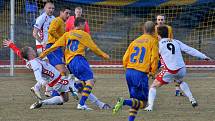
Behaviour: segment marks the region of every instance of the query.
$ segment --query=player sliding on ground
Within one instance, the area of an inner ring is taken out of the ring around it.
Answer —
[[[27,64],[27,68],[29,68],[35,70],[34,73],[37,82],[34,86],[34,94],[41,100],[42,100],[42,98],[40,94],[40,87],[42,87],[37,85],[42,85],[49,84],[50,86],[49,82],[51,82],[58,79],[55,78],[56,77],[58,76],[53,77],[53,74],[56,75],[60,74],[60,72],[56,70],[53,66],[46,62],[46,61],[38,59],[36,54],[34,50],[30,47],[25,47],[26,51],[25,51],[25,58],[23,55],[24,55],[24,48],[20,50],[21,49],[17,48],[15,44],[10,40],[4,40],[3,43],[4,46],[7,47],[11,48],[21,59],[25,60]],[[53,84],[51,85],[52,89],[52,96],[55,98],[41,101],[39,101],[33,104],[30,108],[32,109],[42,107],[40,106],[49,104],[51,105],[56,104],[62,104],[62,99],[63,101],[64,97],[66,102],[68,100],[67,95],[67,93],[72,84],[68,84],[72,82],[74,80],[69,80],[69,83],[66,84],[68,81],[63,78],[63,80],[61,75],[61,78],[59,79],[58,80],[56,85],[53,86]],[[108,109],[112,108],[107,104],[99,100],[95,95],[91,93],[89,96],[89,99],[91,103],[97,106],[101,109]],[[76,91],[81,88],[82,88],[79,83],[75,83],[75,87],[77,88],[72,87],[73,90]],[[60,94],[66,96],[61,97],[60,96],[59,98]],[[63,84],[62,82],[65,82],[63,86]],[[47,81],[47,77],[49,78]],[[54,96],[58,96],[57,98]],[[28,57],[26,57],[26,56],[30,56]],[[52,101],[52,103],[49,102]],[[42,69],[41,67],[42,65]]]
[[[89,34],[83,31],[85,27],[85,21],[86,20],[81,17],[77,18],[76,18],[74,23],[75,29],[65,33],[62,37],[58,40],[48,49],[43,52],[39,57],[43,58],[49,53],[55,50],[60,47],[65,47],[65,49],[64,53],[67,66],[71,74],[75,74],[73,75],[80,80],[85,82],[83,88],[82,92],[82,96],[77,107],[77,109],[84,110],[91,110],[85,103],[91,93],[92,89],[94,85],[94,78],[92,70],[89,65],[89,64],[84,56],[85,56],[85,49],[88,48],[101,57],[105,59],[109,59],[109,55],[108,55],[97,47],[98,46],[94,43]]]
[[[162,85],[167,84],[175,80],[180,84],[180,88],[189,99],[193,107],[199,106],[196,100],[193,96],[187,83],[183,81],[182,80],[186,74],[186,68],[182,55],[181,51],[182,51],[192,56],[198,57],[205,60],[212,60],[204,54],[193,48],[185,44],[178,40],[168,38],[168,30],[167,26],[159,26],[157,29],[158,33],[159,43],[159,51],[161,58],[161,60],[164,65],[163,69],[162,70],[157,76],[150,87],[149,92],[148,107],[144,108],[146,109],[144,110],[151,111],[153,110],[154,101],[156,96],[156,88],[159,87],[164,86]]]

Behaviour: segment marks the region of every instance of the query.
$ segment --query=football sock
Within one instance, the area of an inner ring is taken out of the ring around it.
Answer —
[[[129,115],[128,120],[130,121],[134,121],[135,117],[137,114],[137,112],[138,110],[134,108],[130,108],[132,109],[129,109]]]
[[[101,109],[104,105],[105,103],[102,102],[92,93],[91,92],[88,98],[91,103],[96,105],[97,106]]]
[[[188,85],[186,82],[182,82],[180,85],[181,90],[182,90],[189,99],[191,102],[191,100],[193,97]]]
[[[43,105],[56,105],[62,103],[63,103],[63,98],[60,96],[56,96],[54,97],[53,97],[49,99],[44,100],[42,101]]]
[[[149,106],[153,106],[156,95],[156,88],[153,87],[149,89],[148,103]]]
[[[39,82],[37,82],[34,86],[34,90],[37,92],[39,92],[41,87],[42,87],[42,84]]]
[[[144,102],[137,99],[133,99],[135,98],[131,99],[125,99],[123,103],[123,105],[126,105],[136,109],[141,109],[145,107]]]
[[[82,95],[81,99],[79,103],[80,105],[84,105],[86,101],[92,90],[92,88],[93,86],[89,84],[86,84],[84,87],[83,92],[82,90]]]

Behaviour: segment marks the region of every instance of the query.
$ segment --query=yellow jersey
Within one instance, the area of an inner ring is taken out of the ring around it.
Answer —
[[[58,18],[53,19],[49,27],[48,32],[48,44],[51,43],[55,43],[65,32],[65,23],[60,17],[56,17]]]
[[[62,46],[66,47],[65,48],[64,54],[65,56],[66,64],[68,64],[76,55],[80,55],[85,56],[85,50],[87,47],[92,50],[95,54],[104,58],[108,55],[101,50],[100,50],[91,38],[91,37],[87,32],[80,30],[72,30],[68,32],[67,32],[58,40],[48,49],[41,53],[40,58],[44,58],[47,54],[53,51],[59,47]]]
[[[168,29],[168,38],[174,39],[173,38],[173,31],[171,26],[167,25],[166,25]],[[157,29],[158,25],[156,26],[155,27],[155,36],[158,37]]]
[[[127,50],[124,55],[123,60],[123,66],[126,68],[130,68],[141,71],[142,72],[148,73],[150,72],[154,75],[157,69],[159,56],[158,51],[158,41],[154,36],[147,34],[143,34],[143,35],[139,37],[132,42],[130,44]]]

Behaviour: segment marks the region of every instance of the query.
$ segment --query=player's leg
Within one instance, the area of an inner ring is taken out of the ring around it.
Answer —
[[[161,86],[165,83],[162,83],[156,79],[155,79],[151,85],[149,90],[148,99],[148,105],[144,110],[148,111],[152,111],[153,110],[154,102],[154,101],[156,97],[156,88]]]
[[[165,84],[169,84],[167,83],[171,82],[172,78],[171,74],[165,71],[167,70],[163,69],[157,76],[156,78],[151,85],[149,90],[148,101],[148,105],[144,110],[148,111],[152,111],[153,110],[154,102],[156,95],[156,88],[161,86]]]
[[[95,105],[97,106],[101,109],[110,109],[111,107],[109,104],[105,103],[100,100],[92,93],[90,93],[89,97],[88,97],[90,102]]]
[[[47,57],[49,61],[49,63],[53,66],[60,72],[62,76],[65,76],[66,74],[66,69],[64,59],[64,55],[62,49],[63,48],[57,48],[56,50],[48,54]],[[47,44],[46,47],[46,49],[50,48],[53,44]]]
[[[183,94],[180,89],[180,83],[179,83],[175,80],[174,79],[175,85],[175,96],[183,96]]]
[[[71,73],[80,80],[84,81],[85,83],[85,84],[81,93],[82,96],[77,107],[77,109],[86,110],[92,110],[86,106],[85,103],[88,98],[88,97],[90,94],[94,85],[94,79],[92,70],[89,65],[89,64],[86,59],[82,56],[75,56],[72,61],[68,64],[68,68],[70,72]]]
[[[129,90],[130,95],[130,99],[126,99],[120,98],[119,99],[117,103],[114,107],[113,110],[113,114],[117,113],[122,107],[124,105],[126,105],[130,107],[128,120],[130,121],[134,121],[135,118],[137,114],[138,110],[144,108],[147,101],[148,95],[148,79],[147,74],[144,73],[136,70],[131,69],[127,69],[126,72],[126,77],[127,83]]]
[[[43,100],[41,101],[39,101],[35,103],[30,106],[30,109],[34,109],[39,108],[44,105],[62,105],[63,103],[68,101],[69,100],[68,91],[67,93],[68,89],[69,85],[68,86],[68,81],[67,81],[62,80],[57,83],[59,84],[56,84],[53,88],[56,92],[57,90],[59,95],[60,93],[60,96],[53,96],[52,98]]]
[[[39,54],[43,52],[43,47],[42,43],[37,40],[35,40],[36,42],[36,51],[38,55],[41,55]]]
[[[198,106],[198,104],[194,97],[193,96],[191,91],[187,83],[183,81],[181,81],[182,79],[186,74],[186,68],[185,67],[181,69],[180,70],[178,73],[178,77],[177,82],[180,83],[180,87],[181,89],[188,98],[192,105],[194,107]]]
[[[30,106],[30,109],[34,109],[39,108],[43,105],[58,105],[63,103],[64,101],[62,96],[55,96],[49,99],[47,99],[40,101],[36,102]]]
[[[37,99],[38,98],[40,100],[42,100],[42,97],[40,93],[40,88],[41,90],[42,84],[39,82],[38,82],[32,87],[31,88],[32,93],[33,92]]]

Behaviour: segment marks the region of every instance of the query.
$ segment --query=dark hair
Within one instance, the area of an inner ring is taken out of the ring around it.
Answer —
[[[27,46],[23,47],[21,50],[21,54],[23,58],[29,60],[28,55],[29,47]]]
[[[60,8],[60,12],[64,12],[66,9],[69,10],[71,9],[67,6],[64,6]]]
[[[165,25],[161,25],[163,26],[159,26],[157,29],[157,32],[159,36],[160,34],[161,38],[168,38],[168,27]]]
[[[82,17],[78,17],[75,19],[74,26],[77,27],[81,24],[84,24],[85,23],[85,19]]]

